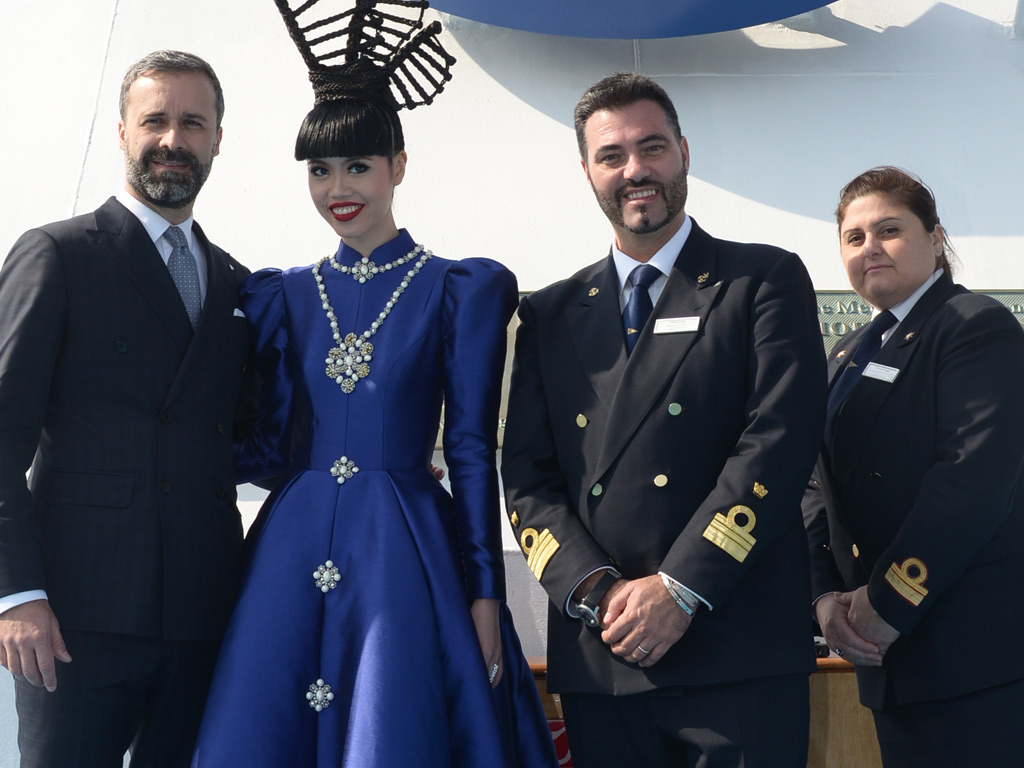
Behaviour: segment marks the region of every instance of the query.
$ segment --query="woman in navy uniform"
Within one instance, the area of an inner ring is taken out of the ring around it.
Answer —
[[[861,702],[872,709],[885,766],[1004,765],[1015,763],[1017,723],[1024,708],[1024,612],[1007,600],[1024,578],[1024,500],[1016,492],[1024,454],[1024,400],[1018,395],[1024,375],[1024,330],[1002,305],[953,283],[950,266],[951,250],[929,189],[917,178],[895,167],[869,169],[844,187],[837,210],[841,253],[852,288],[875,308],[875,319],[836,347],[829,362],[830,398],[823,450],[803,505],[811,546],[814,610],[831,649],[856,665]]]

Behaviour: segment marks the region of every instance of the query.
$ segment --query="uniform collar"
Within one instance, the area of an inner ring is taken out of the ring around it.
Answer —
[[[655,267],[665,276],[669,275],[676,260],[692,230],[692,219],[685,214],[683,223],[678,230],[647,263]],[[626,281],[635,267],[641,263],[620,251],[613,242],[611,249],[612,258],[615,265],[618,280],[619,294],[621,295],[625,287]]]

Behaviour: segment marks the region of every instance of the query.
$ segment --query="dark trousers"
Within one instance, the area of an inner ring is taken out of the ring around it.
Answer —
[[[65,632],[64,637],[73,662],[57,665],[58,689],[52,693],[19,680],[15,684],[22,768],[121,768],[125,751],[132,750],[131,768],[188,768],[216,658],[217,647],[211,643],[172,643],[149,638],[97,633]]]
[[[562,693],[561,698],[571,754],[576,768],[623,768],[628,765],[655,768],[806,768],[809,738],[809,687],[806,673],[764,678],[711,686],[680,687],[624,696]]]
[[[1024,679],[950,699],[893,707],[873,712],[884,768],[927,768],[1002,767],[1022,764],[1021,730],[1024,713]]]

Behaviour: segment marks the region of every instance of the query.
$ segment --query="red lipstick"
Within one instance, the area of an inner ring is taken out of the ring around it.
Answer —
[[[328,207],[336,221],[346,222],[350,221],[356,217],[364,207],[364,204],[355,203],[346,201],[329,205]]]

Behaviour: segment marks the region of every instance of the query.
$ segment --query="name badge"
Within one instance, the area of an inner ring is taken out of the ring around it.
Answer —
[[[670,334],[694,332],[698,330],[700,320],[699,316],[694,316],[690,317],[662,318],[656,320],[653,332],[655,334]]]
[[[894,382],[900,373],[899,369],[872,362],[863,369],[862,376],[891,383]]]

